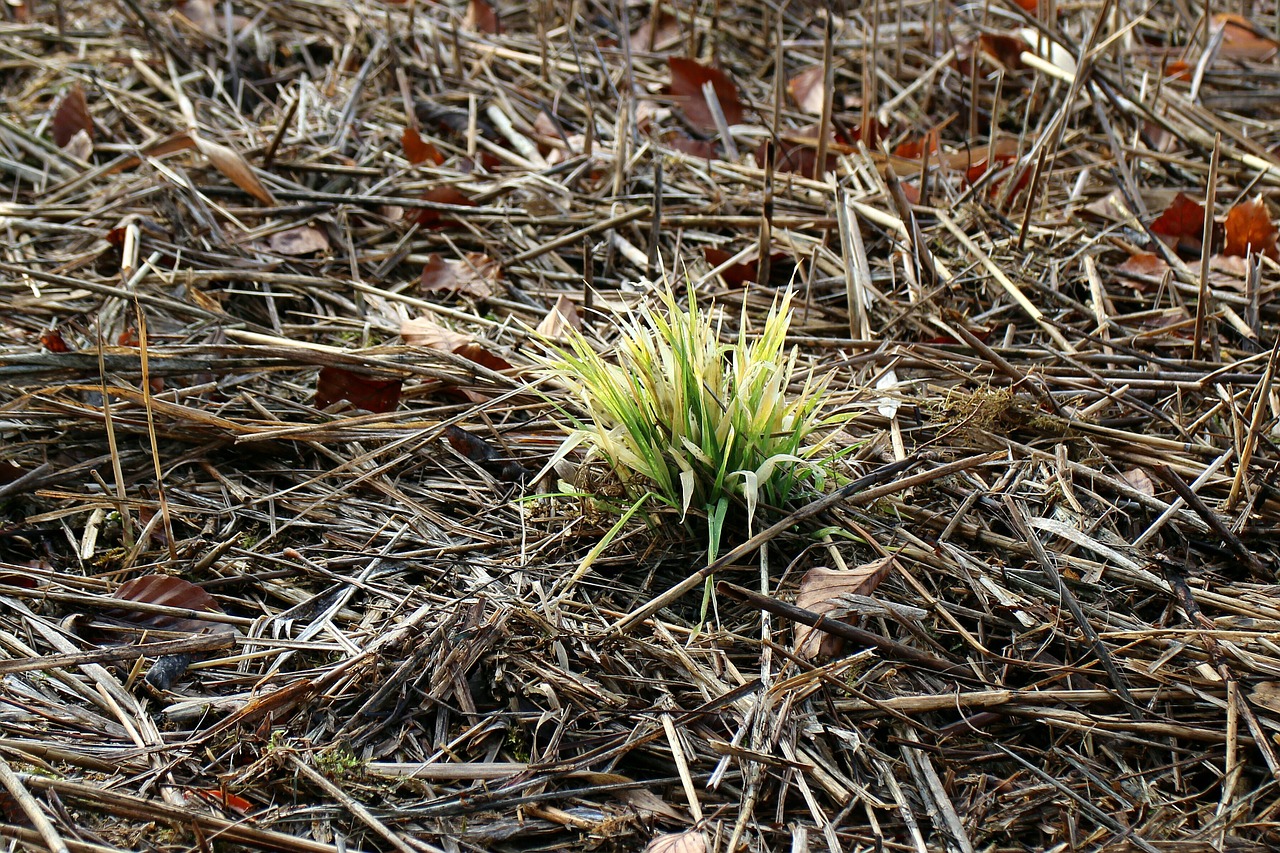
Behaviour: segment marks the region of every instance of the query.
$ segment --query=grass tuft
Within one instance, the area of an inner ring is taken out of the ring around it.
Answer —
[[[547,365],[587,416],[573,419],[574,432],[565,448],[586,445],[589,459],[604,460],[634,500],[648,493],[687,516],[690,508],[706,512],[712,560],[718,548],[719,534],[731,503],[742,500],[750,524],[760,504],[784,508],[804,486],[822,488],[824,469],[814,459],[822,444],[807,441],[821,424],[817,416],[827,384],[806,373],[800,391],[793,396],[788,389],[801,380],[796,350],[784,347],[791,318],[790,291],[772,306],[759,337],[730,344],[720,342],[719,324],[695,303],[681,307],[669,287],[661,290],[661,308],[644,307],[619,319],[614,362],[605,358],[579,333],[573,332]]]

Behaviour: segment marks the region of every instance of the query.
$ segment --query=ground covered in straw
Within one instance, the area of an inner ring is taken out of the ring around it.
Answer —
[[[1064,2],[777,4],[770,2],[273,2],[12,0],[0,8],[0,561],[0,834],[49,850],[639,850],[1270,850],[1280,845],[1280,597],[1277,588],[1276,240],[1268,201],[1279,183],[1275,4]],[[699,519],[645,509],[615,528],[624,497],[611,473],[576,452],[547,472],[574,404],[535,365],[575,325],[607,353],[620,309],[659,306],[661,280],[720,316],[725,341],[756,334],[780,289],[794,287],[791,344],[827,386],[829,483],[786,507],[761,509],[752,529],[730,524],[705,621]],[[797,626],[822,610],[844,644],[796,647]]]

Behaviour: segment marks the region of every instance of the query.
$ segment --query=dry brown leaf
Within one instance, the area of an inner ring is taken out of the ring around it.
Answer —
[[[823,110],[825,95],[824,79],[825,75],[823,66],[815,65],[793,76],[788,83],[788,90],[798,106],[802,111],[815,115],[821,115]]]
[[[704,84],[710,83],[728,125],[741,124],[745,112],[737,87],[723,70],[680,57],[669,57],[668,62],[671,74],[670,93],[689,122],[694,128],[705,133],[715,132],[717,126],[703,88]]]
[[[449,352],[454,352],[463,347],[474,342],[474,338],[470,335],[458,332],[438,324],[427,318],[420,317],[402,321],[400,332],[403,342],[409,346],[419,346]]]
[[[1265,202],[1260,194],[1251,199],[1239,202],[1230,209],[1226,217],[1224,229],[1225,237],[1224,255],[1244,257],[1251,253],[1265,255],[1273,260],[1280,256],[1277,252],[1277,231]]]
[[[682,30],[678,19],[660,8],[656,27],[654,28],[652,15],[645,20],[630,37],[630,47],[633,52],[661,52],[677,46],[682,42]]]
[[[1135,467],[1121,473],[1121,475],[1124,481],[1134,489],[1139,492],[1149,496],[1154,496],[1156,492],[1155,484],[1147,473],[1141,468]]]
[[[70,156],[83,161],[89,159],[93,152],[93,143],[89,134],[86,130],[82,129],[76,132],[64,147],[64,151]]]
[[[268,241],[270,248],[276,253],[289,256],[299,256],[328,251],[330,247],[330,242],[323,231],[310,225],[306,225],[293,228],[271,235]]]
[[[797,606],[822,615],[831,615],[845,606],[837,600],[843,595],[869,595],[894,570],[895,558],[890,556],[847,570],[834,570],[820,567],[809,570],[801,579],[795,602]],[[803,659],[813,659],[821,655],[828,656],[839,652],[840,639],[808,626],[797,626],[796,637],[796,654]]]
[[[1220,30],[1223,32],[1219,56],[1228,59],[1266,61],[1275,56],[1280,43],[1262,31],[1249,20],[1237,14],[1227,13],[1218,13],[1211,16],[1211,28],[1215,33]]]
[[[447,261],[437,254],[430,255],[421,273],[421,287],[424,292],[441,292],[459,294],[478,299],[486,299],[495,293],[495,284],[501,276],[501,270],[497,261],[482,253],[468,252],[461,261]]]
[[[487,34],[498,34],[502,31],[498,15],[494,6],[485,0],[470,0],[464,18],[463,24],[466,29]]]
[[[92,143],[93,123],[88,108],[87,100],[82,87],[77,83],[70,88],[63,97],[53,117],[50,128],[53,141],[59,147],[65,149],[76,135],[82,131]]]
[[[706,853],[707,847],[707,841],[705,835],[700,831],[694,830],[677,833],[670,833],[657,836],[646,846],[645,853]]]
[[[561,339],[567,328],[581,331],[582,323],[574,302],[563,294],[558,297],[556,304],[536,328],[536,332],[546,338],[556,340]]]
[[[192,131],[191,136],[196,146],[220,172],[242,190],[264,204],[273,207],[277,202],[266,186],[262,184],[249,165],[239,153],[227,146],[211,141]]]
[[[1128,275],[1150,277],[1160,277],[1169,269],[1169,265],[1161,258],[1153,253],[1139,252],[1132,255],[1122,263],[1115,268],[1120,275]]]

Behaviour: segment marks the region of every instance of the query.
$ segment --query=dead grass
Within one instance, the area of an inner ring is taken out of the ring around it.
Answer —
[[[1275,60],[1243,57],[1237,31],[1214,36],[1192,3],[1041,4],[1038,22],[1010,2],[843,4],[831,23],[809,3],[501,3],[501,34],[481,32],[460,4],[66,2],[0,6],[0,599],[0,834],[49,850],[638,850],[659,834],[700,828],[712,850],[1269,850],[1280,846],[1280,666],[1277,526],[1274,262],[1179,255],[1149,233],[1177,190],[1203,201],[1212,171],[1218,212],[1280,185]],[[556,409],[531,382],[533,328],[567,295],[597,346],[609,347],[609,308],[660,303],[650,281],[664,268],[724,309],[726,337],[755,334],[780,286],[796,282],[790,343],[830,377],[830,410],[854,415],[834,442],[847,488],[724,537],[714,623],[698,632],[702,547],[661,516],[632,519],[587,573],[575,571],[617,519],[598,470],[558,473],[602,496],[552,496],[558,476],[532,481],[563,439]],[[793,656],[795,583],[811,566],[858,566],[892,553],[897,570],[849,618],[872,637],[817,665]],[[738,155],[694,156],[669,96],[667,55],[716,59],[741,90],[745,120],[732,130]],[[319,372],[401,381],[398,406],[380,414],[313,405]],[[182,577],[213,595],[224,612],[192,623],[191,605],[112,599],[122,582],[155,573]],[[1089,61],[1076,73],[1014,53],[972,61],[975,42],[1030,26]],[[830,31],[831,138],[784,91],[795,74],[822,63]],[[234,628],[195,638],[190,667],[167,685],[147,681],[157,659],[118,644],[182,639],[211,622]],[[419,316],[473,339],[484,359],[399,342],[401,321]],[[52,144],[57,106],[78,85],[92,120],[92,146]],[[831,155],[829,178],[760,166],[752,154],[771,137],[782,157]],[[1168,271],[1124,276],[1116,268],[1139,248],[1157,254]],[[726,281],[768,246],[767,281],[744,288]],[[940,127],[928,170],[897,147]],[[401,134],[412,126],[441,156],[410,164]],[[1275,3],[1250,3],[1245,14],[1274,33]],[[463,293],[423,289],[425,263]],[[884,144],[853,135],[878,112]],[[994,152],[1006,161],[979,176],[972,166]],[[654,40],[625,37],[651,20]]]

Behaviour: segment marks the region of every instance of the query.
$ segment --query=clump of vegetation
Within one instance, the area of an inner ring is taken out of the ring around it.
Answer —
[[[574,431],[561,453],[586,444],[590,459],[603,460],[622,484],[633,506],[653,498],[687,516],[692,508],[706,514],[710,560],[715,558],[728,509],[736,500],[744,503],[749,524],[761,504],[783,508],[807,485],[821,487],[825,473],[815,459],[823,443],[808,443],[821,422],[818,415],[827,383],[799,370],[796,350],[784,347],[791,316],[789,292],[773,305],[758,337],[741,336],[732,344],[721,342],[719,321],[692,301],[683,308],[668,286],[660,291],[660,307],[643,307],[619,319],[614,361],[597,352],[582,334],[574,332],[548,365],[587,417],[572,417]],[[804,379],[798,394],[790,395],[789,388]]]

